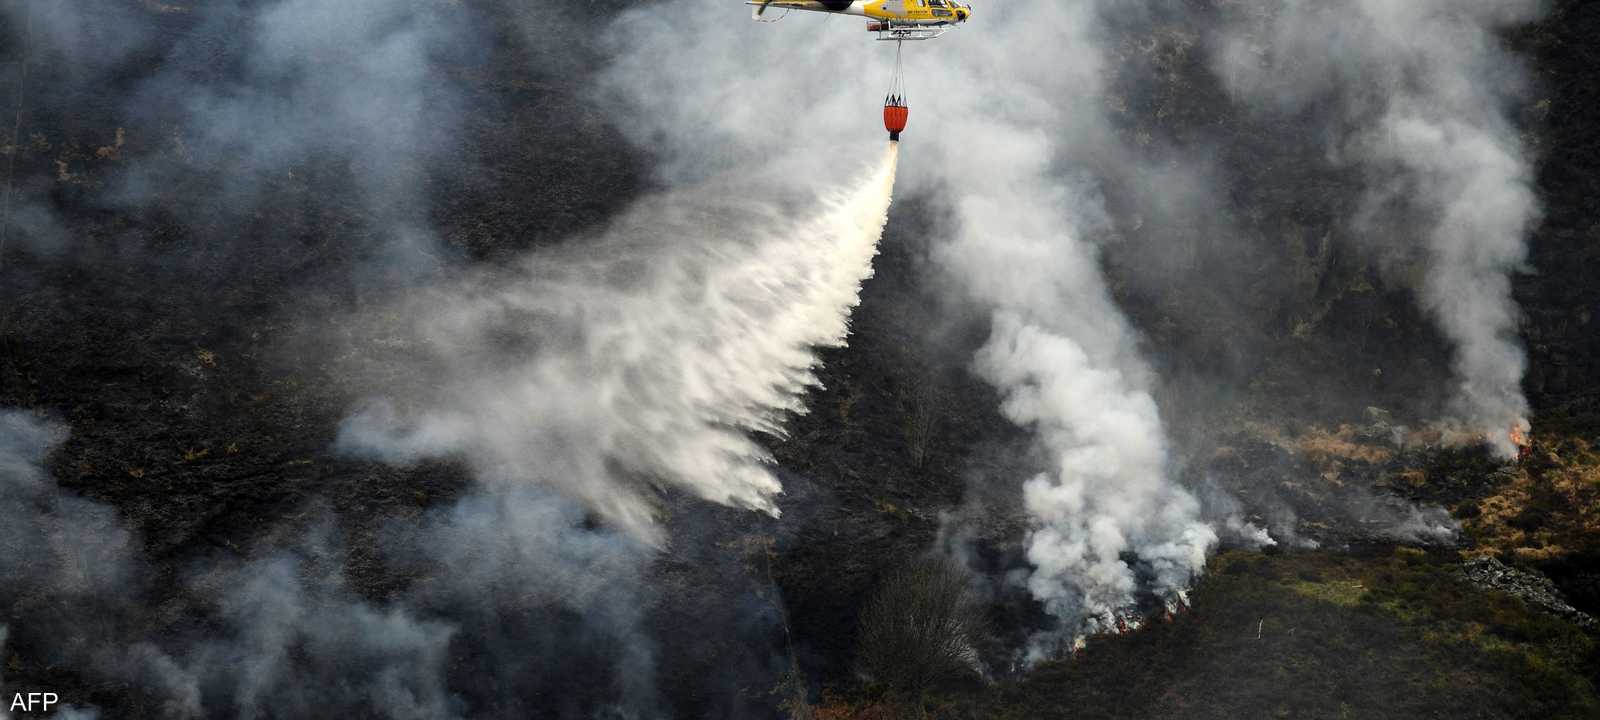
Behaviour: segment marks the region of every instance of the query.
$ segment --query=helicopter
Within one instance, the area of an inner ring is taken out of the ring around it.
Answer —
[[[753,19],[763,22],[777,22],[763,19],[768,9],[798,10],[857,16],[869,18],[868,31],[878,33],[878,40],[893,41],[927,40],[939,37],[958,24],[966,22],[974,11],[969,3],[959,0],[747,0],[746,4],[754,6]]]

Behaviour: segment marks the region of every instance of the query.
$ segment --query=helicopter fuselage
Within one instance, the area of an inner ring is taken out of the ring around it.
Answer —
[[[771,9],[799,10],[858,16],[888,22],[894,25],[951,25],[964,22],[972,15],[971,5],[960,0],[748,0],[747,5],[757,6],[759,12]]]

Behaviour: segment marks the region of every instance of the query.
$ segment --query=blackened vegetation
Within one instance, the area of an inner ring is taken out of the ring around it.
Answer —
[[[1125,636],[1096,638],[1080,656],[992,690],[935,689],[933,705],[952,717],[1593,717],[1600,661],[1592,637],[1516,598],[1467,584],[1456,570],[1459,549],[1547,573],[1576,610],[1600,613],[1600,536],[1592,513],[1600,426],[1600,342],[1593,315],[1600,307],[1600,146],[1600,5],[1566,0],[1543,22],[1507,38],[1536,63],[1541,98],[1519,116],[1540,151],[1545,222],[1532,241],[1534,273],[1517,278],[1532,366],[1527,385],[1537,407],[1535,459],[1519,468],[1499,468],[1480,452],[1398,444],[1365,411],[1376,406],[1405,419],[1431,416],[1449,355],[1402,281],[1362,261],[1343,236],[1356,180],[1315,172],[1322,148],[1303,139],[1303,117],[1240,117],[1207,69],[1196,45],[1211,4],[1183,3],[1189,22],[1151,28],[1135,13],[1122,33],[1121,130],[1158,152],[1218,153],[1213,170],[1228,202],[1213,227],[1177,227],[1135,178],[1098,166],[1117,223],[1105,255],[1118,299],[1138,324],[1169,387],[1161,400],[1194,481],[1209,475],[1244,498],[1246,517],[1285,528],[1347,554],[1227,552],[1195,591],[1192,611]],[[103,620],[119,634],[197,637],[218,625],[215,608],[180,582],[193,561],[247,557],[300,530],[306,508],[325,504],[344,534],[318,563],[341,566],[357,596],[382,605],[423,580],[388,566],[376,550],[391,520],[412,520],[464,493],[470,481],[454,462],[398,468],[337,458],[329,450],[339,419],[369,389],[340,386],[336,366],[363,360],[327,320],[405,287],[374,262],[388,240],[355,190],[362,165],[333,153],[257,179],[249,204],[227,203],[217,191],[239,149],[204,145],[176,105],[145,101],[149,78],[170,72],[199,87],[224,88],[240,74],[242,21],[134,2],[107,4],[106,25],[87,28],[86,44],[104,44],[118,22],[147,29],[113,66],[35,57],[25,86],[0,64],[0,112],[24,103],[20,135],[2,139],[16,163],[12,235],[0,254],[0,404],[60,417],[73,431],[49,468],[63,488],[117,509],[154,567]],[[787,490],[781,522],[674,497],[667,504],[673,547],[651,570],[652,595],[641,611],[659,666],[646,684],[677,717],[747,717],[775,713],[780,681],[814,702],[821,687],[854,691],[861,611],[885,577],[935,543],[943,514],[1036,468],[1019,433],[997,414],[998,397],[966,370],[988,322],[949,307],[924,258],[940,213],[936,199],[899,197],[847,348],[824,352],[810,411],[772,444]],[[586,74],[601,63],[572,23],[602,23],[609,8],[578,2],[539,4],[548,27],[533,45],[510,6],[473,10],[489,41],[442,65],[461,110],[454,132],[423,133],[425,190],[403,214],[434,230],[440,260],[416,271],[496,261],[593,227],[649,187],[647,164],[585,96]],[[466,711],[489,716],[561,716],[607,706],[619,693],[612,653],[568,611],[533,606],[461,616],[447,674]],[[1,660],[8,683],[49,689],[101,707],[108,718],[162,716],[145,688],[82,677],[15,630]],[[1351,511],[1397,498],[1446,507],[1466,527],[1457,547],[1397,550],[1389,519]],[[1025,564],[1016,544],[1025,528],[1000,517],[973,553],[975,566],[995,579]],[[1013,649],[1042,618],[1022,588],[998,586],[993,633]],[[47,627],[55,610],[0,592],[0,623]],[[20,61],[20,27],[0,26],[0,62]],[[1283,430],[1259,434],[1247,419]]]
[[[1530,264],[1538,271],[1519,277],[1514,290],[1526,313],[1523,332],[1533,359],[1525,386],[1540,412],[1564,410],[1593,417],[1596,412],[1595,388],[1600,380],[1600,333],[1595,332],[1596,313],[1600,308],[1600,288],[1591,280],[1600,269],[1600,174],[1600,140],[1594,131],[1600,120],[1600,78],[1584,70],[1600,62],[1600,49],[1593,40],[1600,31],[1600,6],[1579,0],[1562,0],[1547,20],[1514,36],[1516,46],[1534,57],[1543,94],[1524,117],[1541,153],[1539,188],[1545,211],[1544,224],[1532,238]]]

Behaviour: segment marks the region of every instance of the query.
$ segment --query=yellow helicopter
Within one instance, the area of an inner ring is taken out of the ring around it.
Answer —
[[[906,41],[935,39],[971,17],[973,11],[969,3],[956,0],[747,0],[746,4],[754,6],[753,17],[756,21],[773,22],[777,20],[765,20],[765,14],[770,9],[780,9],[786,11],[799,10],[866,17],[870,20],[867,29],[878,34],[878,40]]]

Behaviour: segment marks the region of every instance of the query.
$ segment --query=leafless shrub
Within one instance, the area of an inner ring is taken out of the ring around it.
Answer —
[[[918,560],[887,577],[862,614],[859,656],[863,669],[875,681],[894,691],[907,692],[919,704],[923,693],[937,681],[972,672],[978,663],[974,642],[983,632],[984,618],[969,589],[966,576],[959,567],[942,560]]]
[[[903,403],[905,407],[904,434],[913,467],[920,470],[926,466],[930,458],[942,408],[942,397],[935,383],[925,380],[903,394]]]

